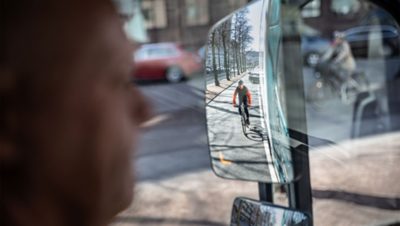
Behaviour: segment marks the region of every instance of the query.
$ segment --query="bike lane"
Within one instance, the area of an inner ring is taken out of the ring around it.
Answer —
[[[271,171],[275,173],[272,164],[272,156],[267,156],[268,142],[266,138],[262,133],[264,120],[260,108],[260,85],[251,83],[247,73],[241,79],[252,94],[252,105],[249,110],[250,116],[250,125],[245,134],[243,133],[241,121],[241,117],[238,112],[238,108],[233,107],[233,94],[237,86],[238,80],[233,83],[218,94],[210,101],[207,101],[207,123],[209,131],[208,137],[211,148],[211,155],[214,171],[219,175],[230,178],[246,178],[250,180],[272,181]],[[211,86],[210,84],[207,89]]]

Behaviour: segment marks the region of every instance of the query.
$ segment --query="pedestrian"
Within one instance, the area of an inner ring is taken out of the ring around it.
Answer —
[[[143,97],[130,81],[132,51],[134,47],[123,32],[121,18],[115,10],[113,3],[108,0],[4,0],[1,5],[0,20],[0,163],[0,226],[84,226],[94,226],[107,225],[116,214],[128,206],[132,200],[134,180],[131,160],[140,126],[149,116],[149,110]]]

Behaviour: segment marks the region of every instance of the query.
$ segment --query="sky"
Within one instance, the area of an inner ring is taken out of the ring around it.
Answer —
[[[250,32],[251,37],[253,37],[253,42],[251,46],[252,50],[257,51],[259,51],[260,45],[260,30],[262,7],[262,2],[263,1],[259,0],[249,6],[248,7],[249,11],[248,16],[249,24],[251,24],[252,28]]]

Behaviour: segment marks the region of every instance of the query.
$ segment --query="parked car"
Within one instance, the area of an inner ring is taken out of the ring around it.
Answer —
[[[387,25],[393,26],[394,27],[398,26],[396,22],[391,15],[386,12],[386,11],[382,9],[377,8],[368,12],[366,16],[361,20],[360,25],[367,26],[374,24]]]
[[[345,35],[345,38],[349,43],[351,47],[353,55],[356,57],[381,57],[379,56],[389,57],[397,55],[400,53],[399,39],[399,31],[396,27],[388,25],[370,25],[366,26],[358,26],[344,31]],[[378,45],[376,49],[370,46],[375,44]],[[382,44],[382,48],[380,47]]]
[[[323,53],[329,48],[330,44],[330,40],[317,36],[302,36],[301,38],[302,40],[301,45],[304,64],[308,66],[315,66],[318,62]]]
[[[191,76],[196,72],[201,70],[202,66],[200,57],[194,54],[184,50],[181,46],[175,43],[158,43],[156,44],[147,44],[143,45],[135,52],[134,63],[134,69],[133,76],[134,80],[156,80],[165,79],[171,83],[175,83]]]
[[[251,72],[249,72],[249,79],[251,83],[255,84],[259,84],[260,82],[260,80],[259,73]]]
[[[203,61],[205,61],[206,55],[205,57],[206,53],[206,46],[204,45],[198,49],[197,52],[197,53],[202,60]]]
[[[253,69],[248,72],[249,76],[249,81],[254,84],[260,84],[260,68],[257,67]]]

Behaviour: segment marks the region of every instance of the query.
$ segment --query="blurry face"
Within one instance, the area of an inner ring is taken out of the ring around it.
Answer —
[[[238,88],[243,89],[244,85],[242,84],[238,86],[240,87]]]
[[[343,42],[343,38],[339,37],[336,37],[335,40],[335,44],[339,44]]]
[[[67,3],[58,3],[56,8],[42,14],[43,18],[38,20],[34,26],[35,32],[29,34],[29,41],[22,40],[20,46],[33,44],[32,55],[25,70],[29,73],[25,79],[31,79],[30,89],[26,91],[27,103],[22,120],[24,126],[21,129],[25,142],[20,149],[30,153],[31,176],[33,182],[32,189],[41,191],[49,196],[55,196],[68,202],[69,207],[82,209],[92,214],[106,219],[126,207],[131,202],[133,181],[131,160],[136,141],[139,126],[147,117],[147,105],[138,91],[130,82],[131,63],[133,49],[121,30],[120,18],[116,14],[111,4],[103,1],[74,1]],[[54,17],[54,21],[45,17]]]

